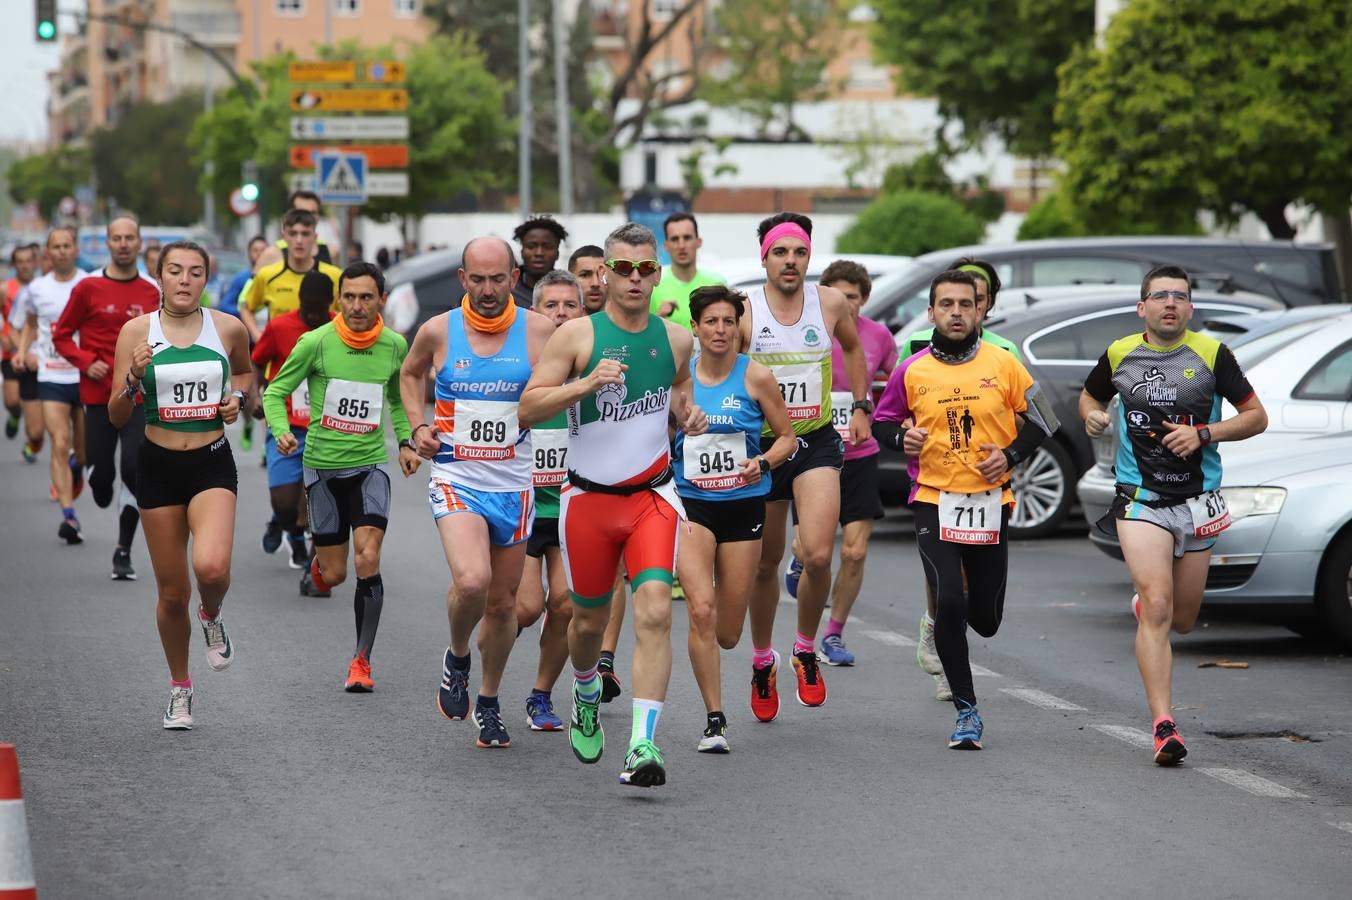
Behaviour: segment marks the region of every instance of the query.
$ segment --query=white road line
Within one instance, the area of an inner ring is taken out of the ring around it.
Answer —
[[[976,664],[969,664],[973,677],[985,677],[998,678],[1002,677],[1000,674]]]
[[[1153,749],[1153,739],[1151,735],[1143,730],[1127,726],[1116,725],[1094,724],[1093,728],[1107,735],[1142,749]]]
[[[1329,825],[1335,828],[1348,833],[1352,833],[1352,822],[1328,822]]]
[[[1306,799],[1307,795],[1243,770],[1224,768],[1199,768],[1198,771],[1208,776],[1246,791],[1257,796],[1277,798]]]
[[[1084,707],[1075,704],[1039,690],[1027,688],[1002,688],[1001,691],[1025,702],[1042,708],[1051,710],[1084,711]]]
[[[898,647],[916,647],[916,642],[912,639],[890,631],[869,630],[861,632],[863,635],[881,643]]]

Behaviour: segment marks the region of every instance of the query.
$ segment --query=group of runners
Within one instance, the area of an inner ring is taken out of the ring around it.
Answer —
[[[524,705],[532,731],[564,730],[579,761],[597,763],[606,747],[600,707],[622,693],[614,657],[627,600],[634,631],[631,729],[620,780],[637,786],[663,785],[667,763],[655,740],[672,670],[672,589],[679,576],[690,621],[688,653],[707,716],[698,751],[729,752],[720,652],[737,647],[750,620],[749,708],[759,722],[778,717],[781,654],[772,643],[791,516],[793,549],[786,580],[797,601],[791,660],[797,702],[819,708],[829,697],[821,665],[854,665],[842,635],[859,588],[878,499],[878,453],[906,453],[917,546],[929,597],[917,659],[958,714],[948,747],[979,750],[984,734],[968,658],[967,626],[990,638],[1000,627],[1007,584],[1010,473],[1060,426],[1014,348],[982,327],[1000,287],[992,265],[961,258],[930,285],[930,333],[910,337],[901,363],[888,329],[859,315],[871,287],[866,269],[842,259],[809,284],[812,221],[792,212],[769,217],[756,230],[767,281],[744,295],[697,268],[698,224],[687,212],[668,218],[662,240],[674,263],[664,271],[655,234],[629,222],[555,269],[567,231],[546,216],[518,228],[524,268],[506,239],[478,236],[463,248],[461,303],[421,324],[410,344],[381,318],[388,292],[380,268],[360,261],[340,270],[315,258],[315,211],[294,207],[285,214],[280,260],[260,259],[235,315],[199,305],[211,262],[201,246],[182,240],[162,246],[152,281],[136,273],[139,227],[130,215],[108,224],[110,264],[87,278],[74,269],[74,233],[56,228],[44,248],[51,270],[38,278],[33,248],[16,250],[16,278],[5,374],[7,407],[31,401],[24,375],[34,370],[45,436],[27,433],[28,450],[47,440],[62,540],[80,542],[73,496],[87,466],[96,503],[112,503],[114,446],[121,445],[121,511],[113,577],[134,578],[127,552],[139,517],[158,586],[157,623],[172,681],[163,727],[192,728],[192,683],[188,669],[193,581],[209,667],[224,670],[236,656],[221,610],[230,581],[238,476],[225,428],[256,405],[268,428],[265,453],[272,512],[261,542],[270,554],[286,542],[302,595],[327,596],[353,572],[355,641],[342,687],[351,693],[374,690],[371,655],[385,599],[380,556],[390,516],[389,428],[405,478],[429,464],[428,503],[448,563],[448,641],[435,703],[446,719],[473,719],[480,748],[512,745],[499,697],[508,658],[524,628],[542,619],[536,677]],[[1226,347],[1186,329],[1191,312],[1188,274],[1166,266],[1145,277],[1139,309],[1146,330],[1110,346],[1087,381],[1080,409],[1091,436],[1105,429],[1107,400],[1122,396],[1117,528],[1137,591],[1137,655],[1156,731],[1156,763],[1177,763],[1187,752],[1169,713],[1169,626],[1185,632],[1197,618],[1211,543],[1226,524],[1215,442],[1242,439],[1265,427],[1263,410]],[[552,690],[570,667],[568,722],[555,712]],[[1237,405],[1238,416],[1218,422],[1221,397]],[[832,584],[836,531],[843,529],[840,567]],[[471,696],[472,640],[478,651],[477,688]],[[875,411],[874,379],[887,381]]]

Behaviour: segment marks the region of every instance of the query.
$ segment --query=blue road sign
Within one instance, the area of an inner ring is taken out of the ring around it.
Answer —
[[[314,154],[317,172],[316,189],[322,203],[340,205],[358,205],[367,201],[367,157],[360,153],[324,152]]]

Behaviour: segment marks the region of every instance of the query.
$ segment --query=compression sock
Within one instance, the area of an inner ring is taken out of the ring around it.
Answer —
[[[838,622],[833,618],[829,620],[824,637],[839,636],[842,634],[845,622]]]
[[[74,507],[62,507],[62,513],[64,518],[73,520],[76,519],[76,512]]]
[[[639,742],[643,740],[653,741],[656,727],[664,704],[660,701],[639,699],[635,698],[633,702],[633,718],[630,745],[630,750]]]
[[[774,663],[774,653],[772,645],[764,648],[757,648],[753,646],[753,667],[758,668],[764,668]]]
[[[357,646],[357,654],[369,659],[383,608],[383,577],[378,573],[368,578],[357,578],[354,606],[356,612],[358,641]]]
[[[793,654],[797,654],[805,652],[814,652],[815,635],[806,635],[799,630],[796,634],[793,650]]]
[[[132,545],[140,519],[139,512],[134,505],[127,505],[122,507],[119,517],[118,548],[122,550],[129,550]]]
[[[191,678],[186,679],[181,681],[175,680],[171,678],[171,687],[192,689],[192,682]]]
[[[575,689],[578,699],[590,703],[599,703],[601,696],[601,682],[596,666],[584,671],[574,668]]]

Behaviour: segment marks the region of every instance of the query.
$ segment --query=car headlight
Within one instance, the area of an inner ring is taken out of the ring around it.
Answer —
[[[1226,501],[1233,521],[1237,521],[1251,515],[1273,515],[1279,513],[1283,505],[1287,492],[1285,488],[1265,486],[1263,487],[1223,487],[1220,492]]]

